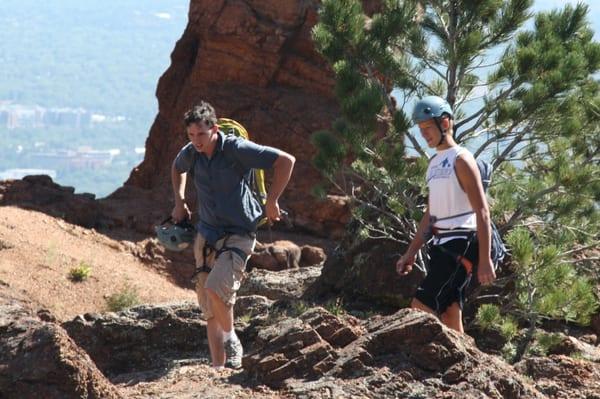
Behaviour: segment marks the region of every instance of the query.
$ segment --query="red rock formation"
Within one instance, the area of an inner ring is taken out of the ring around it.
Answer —
[[[32,305],[21,294],[13,292],[4,285],[0,285],[0,398],[45,398],[49,399],[92,398],[118,399],[123,397],[98,369],[88,355],[79,347],[74,342],[60,326],[54,323],[53,318],[47,311],[39,311],[36,316]]]
[[[90,228],[95,227],[100,223],[101,215],[101,209],[93,194],[74,194],[74,188],[59,185],[53,182],[49,176],[41,175],[25,176],[22,180],[10,180],[0,181],[0,205],[5,206],[12,205],[47,213],[55,217],[62,218],[68,222]]]
[[[163,199],[155,205],[162,213],[170,212],[172,198],[169,172],[171,163],[178,150],[187,142],[181,120],[185,111],[200,100],[206,100],[215,106],[218,115],[234,118],[246,126],[255,141],[282,149],[293,154],[297,159],[295,172],[281,205],[289,209],[297,223],[313,231],[325,233],[341,232],[347,218],[339,216],[346,213],[333,208],[346,207],[346,202],[330,201],[327,206],[315,206],[316,200],[309,194],[320,176],[309,162],[316,151],[310,143],[310,135],[317,130],[327,128],[338,113],[337,103],[332,92],[334,80],[331,70],[313,47],[310,32],[317,20],[318,0],[191,0],[189,12],[189,21],[184,33],[173,51],[171,65],[159,81],[157,92],[159,111],[146,142],[146,153],[144,161],[134,169],[124,187],[105,201],[108,205],[116,197],[121,198],[132,186],[150,191],[149,196]],[[130,219],[143,214],[147,221],[150,210],[137,208],[120,217]],[[138,190],[134,190],[136,196],[144,195]],[[194,198],[193,192],[189,192],[187,198]]]

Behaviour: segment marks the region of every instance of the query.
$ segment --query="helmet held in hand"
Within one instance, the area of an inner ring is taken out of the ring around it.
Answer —
[[[187,220],[177,223],[173,223],[172,218],[166,220],[158,226],[155,226],[155,230],[159,241],[166,249],[177,252],[182,251],[190,246],[194,241],[196,233],[194,226]]]

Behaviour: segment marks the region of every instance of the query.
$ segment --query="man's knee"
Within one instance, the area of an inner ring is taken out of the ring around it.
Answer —
[[[206,294],[209,300],[209,306],[212,306],[212,303],[217,302],[225,304],[223,300],[217,292],[210,288],[205,288]]]
[[[454,320],[462,315],[462,311],[459,304],[455,302],[446,308],[446,310],[439,317],[443,320]]]
[[[456,330],[463,333],[462,318],[462,312],[461,308],[459,304],[455,302],[447,308],[445,312],[440,315],[440,319],[446,326]]]
[[[205,288],[206,295],[212,300],[216,299],[220,299],[215,291],[214,291],[210,288]]]
[[[411,309],[416,309],[421,310],[428,313],[435,314],[434,310],[429,307],[416,298],[413,298],[410,304]]]
[[[202,314],[202,318],[205,320],[211,320],[214,316],[211,305],[210,304],[211,300],[209,296],[208,292],[204,285],[206,278],[206,273],[200,273],[200,278],[196,281],[195,288],[198,300],[198,304]]]

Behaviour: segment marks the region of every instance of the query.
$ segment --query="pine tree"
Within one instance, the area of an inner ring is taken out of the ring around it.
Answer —
[[[331,130],[316,132],[312,139],[319,152],[314,161],[333,189],[350,196],[354,202],[354,217],[361,227],[359,237],[375,239],[390,239],[406,245],[414,235],[426,202],[424,175],[429,156],[412,130],[409,118],[413,99],[427,94],[445,97],[455,111],[455,140],[470,149],[475,155],[491,159],[496,170],[491,190],[493,218],[514,247],[527,238],[532,241],[531,262],[518,255],[512,257],[512,278],[519,282],[515,288],[517,297],[535,288],[537,296],[512,307],[512,313],[535,328],[541,317],[563,318],[585,323],[597,305],[588,280],[578,278],[585,270],[587,250],[597,248],[599,243],[600,157],[600,83],[597,78],[600,67],[600,43],[595,42],[587,18],[588,8],[583,3],[533,15],[530,10],[533,0],[439,0],[435,1],[383,0],[377,14],[366,15],[359,0],[324,0],[313,36],[317,48],[330,63],[336,77],[336,93],[341,105],[342,116],[332,124]],[[556,290],[549,286],[563,277],[576,279]],[[524,27],[528,20],[534,20],[531,28]]]

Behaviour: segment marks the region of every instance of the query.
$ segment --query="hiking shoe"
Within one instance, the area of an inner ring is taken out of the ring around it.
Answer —
[[[238,337],[236,336],[230,339],[224,343],[224,347],[226,356],[225,366],[236,369],[242,368],[243,347]]]

